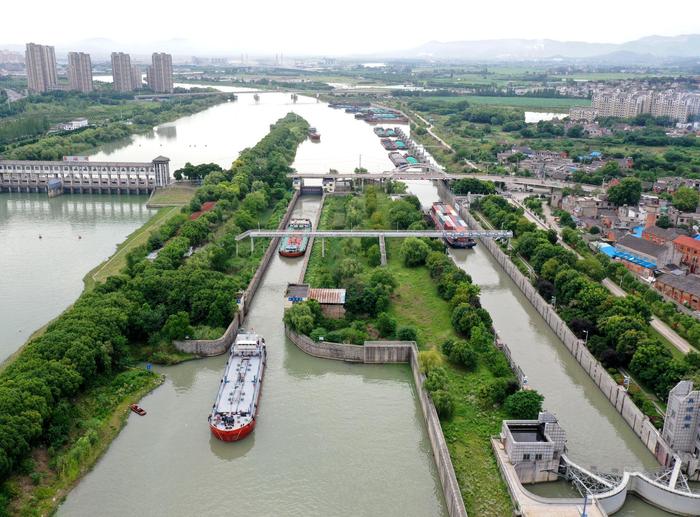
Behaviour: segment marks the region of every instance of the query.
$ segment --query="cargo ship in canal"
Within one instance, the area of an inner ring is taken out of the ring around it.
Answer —
[[[407,159],[399,152],[390,152],[388,156],[391,161],[396,168],[400,167],[407,166],[409,163]]]
[[[308,219],[292,219],[287,226],[287,230],[291,230],[300,232],[281,238],[279,249],[279,255],[286,257],[298,257],[303,256],[308,246],[309,238],[305,233],[311,231],[312,227],[312,222]]]
[[[464,232],[469,230],[465,222],[459,215],[451,205],[440,202],[435,202],[431,207],[429,214],[435,225],[436,229],[445,231],[458,232]],[[473,238],[467,237],[451,237],[445,236],[444,239],[449,246],[455,248],[465,248],[470,249],[476,246],[476,242]]]
[[[264,372],[266,364],[266,347],[264,338],[252,332],[240,329],[230,351],[223,375],[212,411],[208,419],[210,428],[213,435],[220,440],[228,442],[242,440],[255,429]]]
[[[320,142],[321,136],[320,134],[315,127],[311,127],[308,131],[308,135],[309,139],[313,142]]]

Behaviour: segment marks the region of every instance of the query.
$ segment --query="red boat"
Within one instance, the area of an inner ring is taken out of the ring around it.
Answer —
[[[134,403],[129,406],[130,409],[135,413],[141,416],[145,416],[146,415],[146,411],[136,404]]]
[[[311,141],[316,142],[320,142],[321,137],[320,133],[318,133],[317,129],[313,127],[310,127],[308,131],[308,135]]]
[[[256,334],[240,330],[231,349],[220,385],[216,400],[208,419],[211,432],[217,439],[228,442],[240,440],[246,437],[255,428],[264,371],[266,363],[266,348],[264,339]]]
[[[465,222],[451,205],[440,202],[435,202],[430,209],[430,215],[435,225],[436,229],[454,233],[460,233],[467,232],[468,228]],[[476,242],[473,238],[462,236],[447,235],[443,238],[449,246],[455,248],[465,248],[470,249],[476,246]]]
[[[303,256],[308,246],[309,238],[307,234],[312,228],[312,222],[308,219],[292,219],[286,229],[302,232],[297,234],[292,234],[282,238],[280,242],[279,253],[281,256],[293,258]]]

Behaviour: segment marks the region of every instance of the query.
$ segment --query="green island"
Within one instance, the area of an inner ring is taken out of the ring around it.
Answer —
[[[441,240],[412,238],[387,240],[387,266],[381,268],[378,241],[370,238],[326,239],[325,256],[321,257],[321,242],[315,241],[305,280],[313,287],[346,288],[346,315],[340,319],[325,318],[315,301],[296,303],[285,313],[285,322],[295,330],[317,340],[360,344],[369,339],[415,340],[419,345],[421,365],[427,375],[426,386],[438,412],[467,511],[472,515],[505,516],[512,513],[512,504],[493,455],[489,439],[500,431],[502,420],[509,418],[535,418],[542,405],[543,398],[535,390],[521,391],[504,355],[494,345],[495,338],[490,317],[479,301],[479,287],[472,283],[470,276],[454,264]],[[392,197],[374,187],[367,187],[362,195],[327,196],[320,219],[320,229],[375,228],[421,229],[427,226],[417,198],[410,196]],[[401,191],[401,185],[394,184],[388,189]]]
[[[121,93],[110,90],[99,90],[91,93],[56,91],[28,97],[10,104],[0,104],[0,155],[7,159],[34,160],[59,160],[64,156],[85,154],[102,144],[126,138],[133,134],[149,132],[155,125],[193,114],[226,101],[226,95],[209,95],[194,97],[175,98],[160,102],[135,100],[133,93]],[[47,133],[51,126],[68,121],[77,117],[87,118],[91,126],[73,131]]]
[[[229,170],[211,170],[188,205],[180,209],[163,209],[142,229],[132,234],[111,260],[86,276],[86,289],[75,303],[28,342],[0,374],[0,401],[3,417],[0,421],[0,474],[5,480],[0,490],[0,513],[19,515],[44,515],[55,510],[72,486],[87,472],[117,434],[128,416],[127,406],[160,384],[163,378],[136,365],[141,360],[170,364],[191,358],[172,349],[172,340],[190,337],[218,337],[237,311],[236,293],[248,286],[265,248],[259,245],[254,253],[243,249],[236,253],[235,234],[254,227],[277,227],[291,199],[291,185],[285,174],[289,173],[299,144],[307,137],[308,123],[291,114],[279,120],[255,147],[244,150]]]

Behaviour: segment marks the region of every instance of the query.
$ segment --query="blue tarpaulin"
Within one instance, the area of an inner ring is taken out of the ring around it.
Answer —
[[[656,264],[652,262],[642,259],[633,255],[629,253],[618,250],[613,245],[604,244],[599,246],[600,251],[605,254],[612,258],[619,258],[640,266],[650,269],[656,269]]]

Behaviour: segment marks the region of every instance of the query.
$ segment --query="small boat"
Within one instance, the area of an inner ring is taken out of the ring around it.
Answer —
[[[280,242],[279,253],[281,256],[293,258],[303,256],[308,246],[309,237],[304,234],[312,229],[312,222],[308,219],[292,219],[287,226],[287,230],[294,230],[299,232],[282,238]]]
[[[208,419],[211,432],[217,439],[227,442],[237,441],[242,439],[252,432],[256,425],[256,419],[259,407],[259,401],[266,362],[266,347],[264,338],[254,333],[240,329],[230,351],[214,405]]]
[[[260,96],[256,93],[255,95],[254,93],[254,99],[257,103],[260,100]]]
[[[129,408],[135,413],[141,416],[145,416],[146,415],[146,411],[142,408],[136,404],[134,403],[135,404],[130,404]]]
[[[308,131],[308,137],[309,137],[311,141],[318,142],[320,141],[321,136],[320,134],[315,127],[311,127]]]

